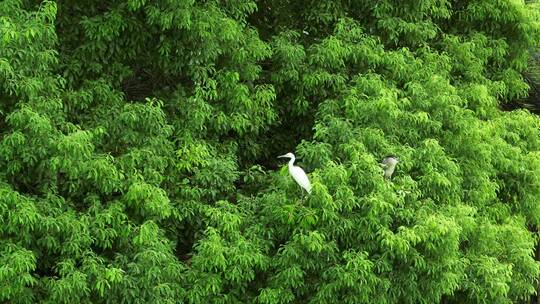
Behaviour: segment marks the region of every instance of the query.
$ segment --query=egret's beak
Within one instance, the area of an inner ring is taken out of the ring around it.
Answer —
[[[286,158],[289,156],[283,155],[279,156],[276,158]]]

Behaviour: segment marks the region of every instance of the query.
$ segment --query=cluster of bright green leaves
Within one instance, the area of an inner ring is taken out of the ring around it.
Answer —
[[[538,28],[532,12],[516,2],[471,4],[451,3],[468,8],[452,11],[431,0],[421,5],[389,2],[378,3],[371,20],[367,8],[349,12],[362,12],[357,20],[343,19],[336,23],[333,35],[327,35],[320,23],[295,24],[297,32],[278,33],[275,37],[276,71],[274,81],[278,93],[284,89],[285,107],[292,107],[300,95],[317,108],[313,140],[306,139],[297,149],[304,161],[304,167],[313,169],[314,192],[302,206],[290,196],[299,194],[295,184],[285,175],[259,202],[265,227],[271,226],[273,234],[267,237],[281,249],[271,253],[278,261],[285,259],[288,264],[276,266],[258,300],[268,303],[303,301],[326,303],[354,303],[371,301],[375,303],[464,302],[505,303],[512,301],[526,301],[534,291],[539,269],[534,259],[535,231],[538,224],[538,141],[538,119],[525,112],[503,113],[497,109],[498,101],[523,96],[528,88],[518,73],[524,66],[527,50],[517,45],[533,44]],[[377,162],[390,152],[402,158],[395,181],[389,185],[383,181]],[[316,4],[312,10],[293,11],[301,15],[322,16]],[[492,5],[499,11],[498,22],[475,23],[492,18]],[[499,30],[503,23],[515,24],[510,32]],[[356,258],[361,270],[352,268],[351,251]],[[310,43],[309,35],[321,35],[318,43]],[[376,27],[378,39],[371,37]],[[284,283],[284,275],[292,280]]]
[[[540,142],[538,118],[525,111],[500,112],[499,104],[527,94],[527,86],[519,74],[527,64],[529,47],[536,46],[539,29],[534,8],[517,1],[291,1],[143,0],[58,2],[33,0],[3,0],[0,9],[0,302],[21,303],[416,303],[524,303],[534,294],[540,267],[533,257],[540,217]],[[275,156],[294,150],[312,180],[313,192],[305,198],[284,167],[278,171]],[[392,181],[384,180],[378,162],[390,152],[402,159]]]

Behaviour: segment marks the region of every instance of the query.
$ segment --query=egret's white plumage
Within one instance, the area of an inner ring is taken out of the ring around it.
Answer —
[[[297,166],[294,166],[295,157],[293,153],[287,153],[287,154],[279,156],[277,157],[284,158],[290,158],[290,160],[288,164],[288,169],[290,174],[293,178],[306,192],[310,193],[311,191],[311,185],[307,176],[303,169]]]
[[[390,156],[385,157],[382,162],[381,165],[383,167],[384,171],[384,175],[386,179],[390,179],[392,175],[399,160],[398,158],[392,155],[388,155]]]

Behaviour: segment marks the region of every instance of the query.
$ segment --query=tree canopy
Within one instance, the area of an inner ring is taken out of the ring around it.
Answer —
[[[527,96],[529,87],[523,76],[532,50],[539,45],[540,24],[537,4],[514,0],[384,0],[380,1],[190,0],[2,0],[0,8],[0,302],[27,303],[528,303],[536,294],[540,264],[535,258],[540,222],[540,119],[526,110],[501,111],[503,105]],[[277,156],[293,151],[312,181],[312,193],[305,198]],[[391,181],[385,180],[379,162],[390,153],[401,158]]]

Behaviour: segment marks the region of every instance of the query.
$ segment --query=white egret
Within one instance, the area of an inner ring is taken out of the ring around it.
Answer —
[[[297,166],[294,166],[295,157],[293,153],[287,153],[287,154],[279,156],[277,157],[280,158],[290,158],[290,160],[288,164],[288,169],[290,174],[293,178],[307,193],[311,193],[311,185],[307,176],[303,169]]]
[[[385,157],[382,162],[381,165],[384,170],[384,176],[386,179],[390,179],[392,175],[399,160],[396,156],[392,155],[388,155],[390,156]]]

